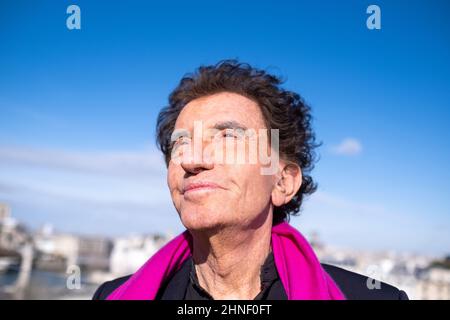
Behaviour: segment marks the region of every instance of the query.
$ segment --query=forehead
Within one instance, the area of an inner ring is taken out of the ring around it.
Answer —
[[[227,92],[223,92],[212,95],[199,98],[191,101],[183,108],[179,115],[175,124],[175,129],[182,129],[192,130],[195,121],[202,121],[205,127],[212,127],[215,123],[223,121],[234,121],[239,123],[248,128],[257,129],[261,129],[266,128],[262,112],[256,102],[239,94]]]

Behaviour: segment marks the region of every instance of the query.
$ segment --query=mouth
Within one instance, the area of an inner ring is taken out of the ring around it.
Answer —
[[[196,192],[202,192],[211,191],[219,188],[219,185],[215,184],[216,183],[209,182],[203,181],[205,182],[195,182],[189,183],[184,187],[183,194],[188,194]]]

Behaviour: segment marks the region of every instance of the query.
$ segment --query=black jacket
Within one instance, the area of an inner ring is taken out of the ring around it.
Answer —
[[[326,264],[322,264],[323,268],[334,280],[348,300],[408,300],[408,296],[405,292],[385,283],[381,282],[380,288],[369,289],[367,285],[368,277],[352,272],[343,269],[338,267]],[[190,277],[190,266],[187,260],[183,265],[167,283],[162,288],[155,299],[168,300],[183,300]],[[131,275],[109,281],[104,283],[98,288],[93,297],[94,300],[104,300],[118,287],[129,279]]]

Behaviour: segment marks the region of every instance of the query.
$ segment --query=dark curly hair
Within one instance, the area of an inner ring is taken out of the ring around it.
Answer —
[[[289,221],[289,216],[298,214],[305,195],[309,195],[316,191],[317,185],[309,174],[313,168],[316,157],[314,149],[320,145],[315,142],[315,136],[311,126],[311,110],[299,94],[281,88],[282,80],[278,77],[244,63],[240,63],[236,60],[224,60],[214,65],[199,67],[195,73],[185,75],[169,97],[169,105],[163,108],[160,112],[157,119],[157,145],[164,155],[166,164],[168,166],[171,154],[171,143],[170,139],[178,116],[186,104],[195,99],[221,92],[233,92],[244,96],[256,102],[261,109],[267,128],[272,129],[279,129],[279,153],[281,159],[298,164],[302,171],[302,184],[298,191],[289,203],[274,208],[273,224],[283,221]]]

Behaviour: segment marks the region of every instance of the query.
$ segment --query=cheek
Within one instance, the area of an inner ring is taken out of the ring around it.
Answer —
[[[169,165],[167,175],[167,184],[170,191],[171,196],[173,197],[177,195],[178,195],[179,191],[178,192],[179,186],[179,180],[180,182],[179,176],[183,173],[179,172],[182,171],[174,165]]]
[[[254,201],[261,205],[266,206],[269,201],[270,201],[271,197],[271,192],[272,190],[270,181],[266,178],[268,176],[259,176],[258,181],[253,184],[253,197]]]
[[[169,167],[167,174],[167,184],[169,188],[169,189],[171,193],[174,187],[175,182],[173,170]]]
[[[244,190],[241,200],[246,204],[243,205],[247,208],[263,209],[271,199],[272,185],[273,180],[271,176],[265,175],[261,175],[259,168],[260,167],[254,166],[258,168],[253,168],[247,171],[249,173],[246,174],[247,178],[243,186]],[[245,176],[244,175],[243,171],[241,176]]]
[[[273,179],[273,177],[269,175],[265,175],[261,173],[261,166],[257,165],[254,165],[248,170],[249,174],[247,174],[250,186],[250,191],[251,189],[254,194],[265,194],[269,193],[272,189]]]

